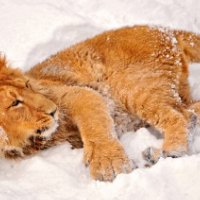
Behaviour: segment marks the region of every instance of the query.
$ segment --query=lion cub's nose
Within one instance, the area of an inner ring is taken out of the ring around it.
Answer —
[[[57,110],[57,107],[56,109],[49,113],[49,116],[50,114],[53,118],[54,117]]]

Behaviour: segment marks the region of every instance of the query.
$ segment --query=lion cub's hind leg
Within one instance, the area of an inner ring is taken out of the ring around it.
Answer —
[[[139,117],[147,122],[152,125],[162,133],[164,137],[164,142],[161,150],[155,152],[156,156],[154,155],[154,151],[149,151],[151,152],[150,159],[154,159],[162,156],[167,157],[165,156],[178,157],[183,155],[188,152],[188,126],[190,121],[191,113],[187,110],[182,102],[178,92],[176,88],[178,88],[176,85],[176,68],[181,66],[163,66],[162,71],[158,69],[156,73],[156,69],[152,70],[152,66],[147,66],[146,70],[143,65],[143,69],[140,67],[140,74],[144,75],[136,77],[135,73],[131,74],[129,69],[128,75],[126,71],[121,73],[119,78],[115,75],[111,81],[110,81],[113,92],[116,98],[118,98],[127,109],[134,114],[136,113]],[[115,80],[119,80],[121,78],[120,82],[116,82]],[[141,71],[144,70],[144,73]]]
[[[160,157],[171,157],[176,158],[188,153],[188,139],[189,135],[188,134],[189,130],[188,130],[190,122],[191,113],[187,112],[188,111],[183,112],[179,109],[175,109],[173,106],[169,105],[164,105],[160,106],[162,107],[156,106],[155,110],[151,110],[151,114],[145,114],[146,119],[152,124],[159,130],[160,130],[162,134],[163,132],[164,138],[162,149],[157,149],[149,148],[145,153],[147,160],[153,163],[155,163],[159,158]],[[154,112],[153,117],[152,115]]]

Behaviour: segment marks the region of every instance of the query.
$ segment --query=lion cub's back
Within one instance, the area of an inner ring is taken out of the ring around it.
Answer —
[[[108,66],[112,66],[117,64],[122,61],[128,60],[132,63],[140,63],[160,61],[162,62],[162,58],[164,62],[170,59],[168,58],[177,53],[174,51],[177,46],[176,35],[175,37],[174,31],[167,28],[158,27],[154,26],[135,26],[133,27],[126,27],[119,29],[106,32],[95,37],[91,39],[85,41],[81,44],[82,48],[90,46],[89,47],[99,54],[104,62],[104,64]],[[167,55],[167,57],[164,56]]]

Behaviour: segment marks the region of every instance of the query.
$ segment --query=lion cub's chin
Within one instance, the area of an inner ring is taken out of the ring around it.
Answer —
[[[40,134],[35,134],[29,137],[27,141],[21,147],[10,145],[6,145],[2,148],[0,150],[0,156],[1,158],[14,159],[21,158],[25,156],[25,155],[29,155],[35,151],[35,150],[39,150],[51,137],[56,131],[59,125],[57,120],[55,120],[49,128],[44,131]]]

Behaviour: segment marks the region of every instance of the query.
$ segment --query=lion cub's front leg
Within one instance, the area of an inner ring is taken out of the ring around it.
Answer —
[[[123,148],[117,140],[112,136],[113,128],[113,121],[109,114],[107,107],[104,101],[100,95],[91,89],[78,87],[67,87],[64,94],[61,100],[64,105],[68,111],[68,113],[74,122],[78,126],[84,145],[84,159],[85,163],[89,165],[90,169],[90,173],[93,178],[97,180],[111,181],[117,174],[130,172],[132,170],[132,166],[125,153]]]

